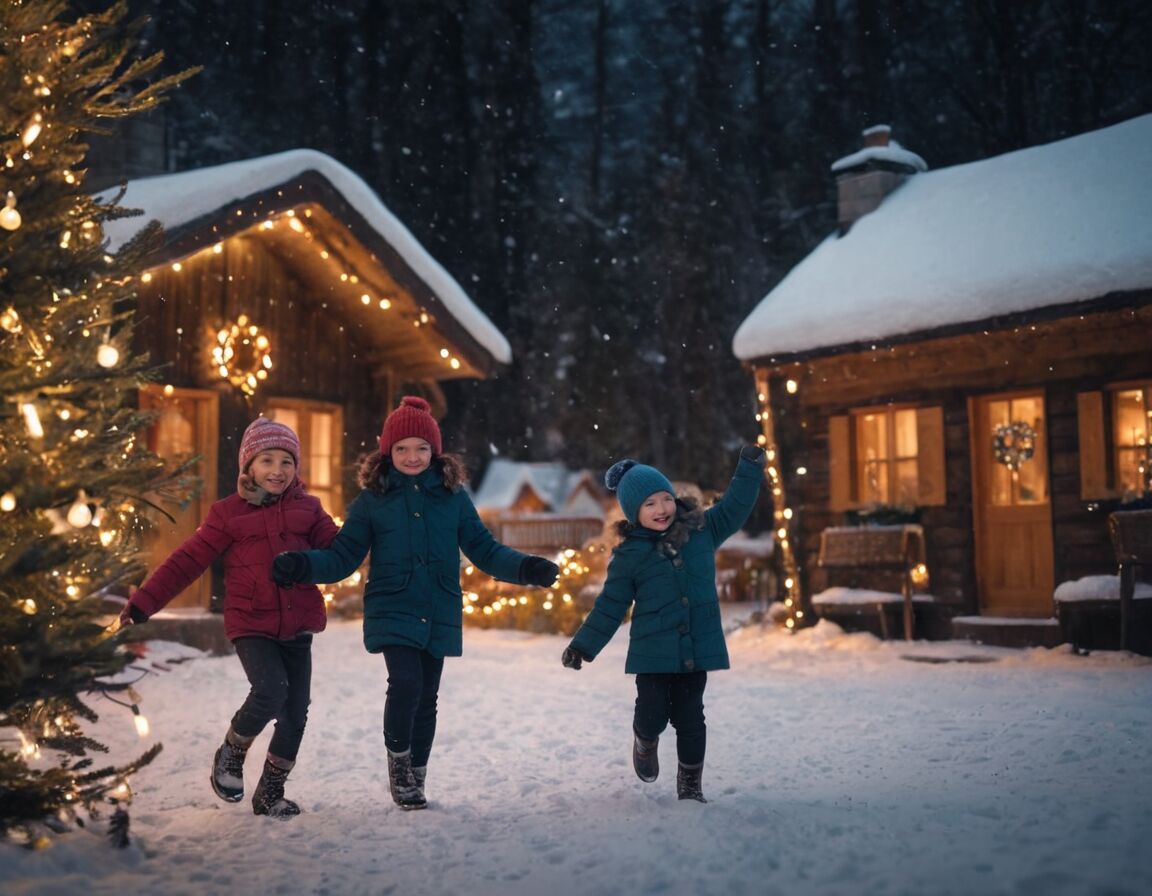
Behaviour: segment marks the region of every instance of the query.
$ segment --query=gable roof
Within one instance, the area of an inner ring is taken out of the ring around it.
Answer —
[[[735,333],[732,347],[740,360],[834,352],[957,326],[973,329],[1001,317],[1152,288],[1152,114],[1100,130],[980,161],[914,175],[842,236],[831,235],[803,260],[754,308]]]
[[[120,203],[123,207],[143,210],[143,216],[107,221],[104,228],[112,252],[122,246],[149,220],[158,220],[165,229],[165,244],[158,257],[166,261],[192,253],[278,213],[311,201],[349,228],[366,260],[388,267],[389,273],[438,317],[448,316],[453,334],[503,365],[512,362],[511,348],[505,337],[359,176],[333,158],[317,151],[302,149],[212,167],[130,181]]]
[[[550,511],[562,511],[576,488],[585,483],[594,483],[594,478],[586,471],[570,471],[560,463],[544,462],[523,462],[497,458],[492,460],[484,474],[484,478],[474,495],[474,503],[480,510],[497,510],[510,508],[527,485],[547,504]]]

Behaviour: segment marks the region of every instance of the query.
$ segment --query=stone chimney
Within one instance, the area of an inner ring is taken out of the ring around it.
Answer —
[[[836,178],[838,195],[838,223],[841,237],[847,233],[855,222],[878,207],[886,196],[892,192],[913,174],[927,170],[927,165],[921,157],[905,149],[891,138],[891,128],[887,125],[877,125],[862,132],[864,148],[833,163],[831,169]]]

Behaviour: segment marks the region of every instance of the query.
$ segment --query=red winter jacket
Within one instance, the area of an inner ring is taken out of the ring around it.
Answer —
[[[277,586],[271,575],[273,559],[279,552],[328,547],[339,530],[318,499],[306,492],[298,479],[275,502],[257,507],[236,493],[214,503],[200,527],[163,562],[132,596],[129,602],[150,617],[197,579],[219,555],[223,557],[225,586],[224,619],[226,636],[231,640],[246,636],[263,636],[287,641],[305,632],[321,632],[326,626],[326,614],[322,595],[316,585]]]

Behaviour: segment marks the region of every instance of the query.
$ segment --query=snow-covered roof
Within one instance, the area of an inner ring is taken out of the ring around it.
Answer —
[[[158,220],[168,231],[200,219],[240,200],[275,188],[311,171],[321,175],[379,236],[391,246],[466,331],[499,362],[507,364],[513,359],[507,339],[471,300],[451,275],[437,262],[359,176],[333,158],[315,150],[302,149],[211,167],[129,181],[121,206],[143,210],[145,216],[108,221],[104,227],[111,251],[120,247],[149,220]],[[105,198],[115,194],[115,190],[104,193]]]
[[[842,236],[831,235],[801,262],[761,301],[736,331],[732,348],[742,361],[871,342],[1152,287],[1152,114],[1100,130],[980,161],[914,175]]]
[[[474,496],[474,502],[480,510],[501,510],[512,506],[525,486],[532,488],[540,498],[546,502],[549,510],[558,511],[564,509],[574,490],[588,476],[586,472],[569,470],[560,463],[542,462],[522,462],[497,457],[489,464],[482,481]]]

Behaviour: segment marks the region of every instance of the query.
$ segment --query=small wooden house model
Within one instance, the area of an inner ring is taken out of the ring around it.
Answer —
[[[523,462],[497,458],[489,464],[474,497],[478,512],[498,540],[517,549],[545,554],[567,549],[579,549],[590,539],[601,536],[604,526],[607,494],[591,471],[572,471],[557,462]]]
[[[754,370],[772,461],[778,532],[789,555],[793,614],[811,613],[810,597],[826,587],[829,572],[818,565],[822,533],[883,511],[922,528],[931,606],[917,607],[918,633],[958,631],[964,619],[1036,620],[1038,636],[1055,625],[1054,590],[1063,583],[1117,571],[1106,519],[1124,502],[1149,493],[1152,448],[1152,114],[1100,130],[989,159],[935,171],[891,141],[885,127],[865,133],[870,145],[833,165],[840,192],[840,226],[768,294],[736,331],[733,351]]]

